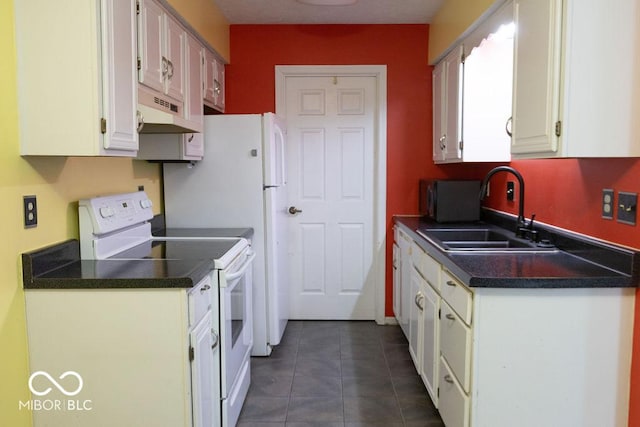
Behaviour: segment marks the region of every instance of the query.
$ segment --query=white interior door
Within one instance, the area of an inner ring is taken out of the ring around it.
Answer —
[[[376,76],[287,76],[285,83],[286,114],[288,128],[287,149],[289,206],[300,211],[289,216],[290,285],[291,319],[375,319],[374,227],[374,157],[376,142]]]

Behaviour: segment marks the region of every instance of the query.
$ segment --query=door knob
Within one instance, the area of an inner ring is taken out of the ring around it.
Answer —
[[[298,210],[295,206],[291,206],[290,208],[289,206],[288,212],[293,215],[295,215],[296,213],[300,213],[303,211],[299,209]]]

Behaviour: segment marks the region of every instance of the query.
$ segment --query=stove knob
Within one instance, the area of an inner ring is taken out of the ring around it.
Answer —
[[[100,215],[104,218],[107,218],[114,215],[114,211],[109,207],[102,207],[98,210],[100,211]]]
[[[140,201],[140,206],[144,209],[151,208],[153,204],[151,200],[149,199],[145,199]]]

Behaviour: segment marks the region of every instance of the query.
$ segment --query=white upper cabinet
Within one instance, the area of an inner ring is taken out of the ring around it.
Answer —
[[[473,30],[442,60],[435,67],[433,73],[434,127],[433,158],[436,163],[497,161],[509,161],[511,140],[509,128],[512,105],[513,47],[513,4],[508,2],[483,21],[474,25]]]
[[[532,153],[547,153],[552,155],[558,151],[558,138],[561,133],[560,112],[559,108],[560,96],[559,86],[560,82],[560,48],[562,8],[561,0],[514,0],[514,19],[516,26],[514,61],[514,77],[512,139],[511,151],[513,155]]]
[[[139,35],[138,55],[140,59],[139,64],[139,82],[159,92],[164,92],[164,72],[165,68],[163,51],[164,27],[164,12],[160,5],[153,1],[149,0],[142,0],[139,4],[139,20],[138,37]]]
[[[461,129],[462,121],[462,101],[463,75],[462,68],[463,52],[462,45],[453,49],[435,68],[433,74],[434,124],[433,157],[435,163],[459,162],[462,158],[462,133]]]
[[[510,161],[512,101],[513,85],[513,61],[514,43],[513,2],[508,2],[480,25],[464,40],[464,81],[462,115],[462,160],[478,162],[485,161]]]
[[[224,63],[211,51],[205,48],[204,57],[204,104],[218,111],[224,112],[225,106],[225,76]]]
[[[106,156],[135,156],[138,146],[136,55],[135,1],[80,0],[60,2],[45,0],[15,1],[20,148],[21,155]]]
[[[204,155],[204,134],[195,132],[182,134],[140,134],[140,147],[137,155],[137,159],[158,160],[185,160],[194,161],[201,160]],[[190,83],[187,87],[184,112],[187,120],[192,123],[198,123],[198,127],[202,128],[204,115],[202,78],[203,70],[202,64],[204,52],[203,47],[194,36],[187,34],[186,39],[185,67],[186,79]]]
[[[568,157],[640,157],[640,122],[637,118],[640,107],[640,86],[637,82],[640,68],[635,54],[640,37],[636,25],[640,4],[633,0],[623,0],[613,3],[591,0],[516,0],[515,19],[517,23],[515,62],[513,141],[512,155],[521,158]]]
[[[565,157],[640,157],[640,62],[638,58],[640,47],[640,32],[638,28],[638,21],[640,14],[640,2],[633,0],[621,0],[614,2],[606,2],[591,0],[566,0],[563,106],[563,121],[560,154]]]
[[[140,18],[138,35],[140,68],[139,77],[139,82],[158,92],[168,95],[177,101],[184,101],[185,95],[185,68],[186,32],[176,19],[169,14],[154,0],[140,0],[139,12]]]
[[[165,82],[166,86],[165,93],[177,100],[184,100],[185,96],[185,68],[186,32],[174,18],[165,13],[166,49],[165,48],[167,68]],[[197,80],[198,84],[201,81]]]

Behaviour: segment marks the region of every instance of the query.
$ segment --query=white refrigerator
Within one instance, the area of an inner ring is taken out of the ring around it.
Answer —
[[[192,165],[181,163],[165,163],[164,168],[164,193],[166,224],[168,228],[252,227],[255,231],[251,243],[256,253],[253,274],[253,321],[254,343],[252,356],[269,356],[272,347],[280,342],[289,317],[288,273],[287,264],[287,205],[285,156],[286,130],[284,122],[272,113],[259,114],[227,115],[204,116],[205,155],[203,160]]]

